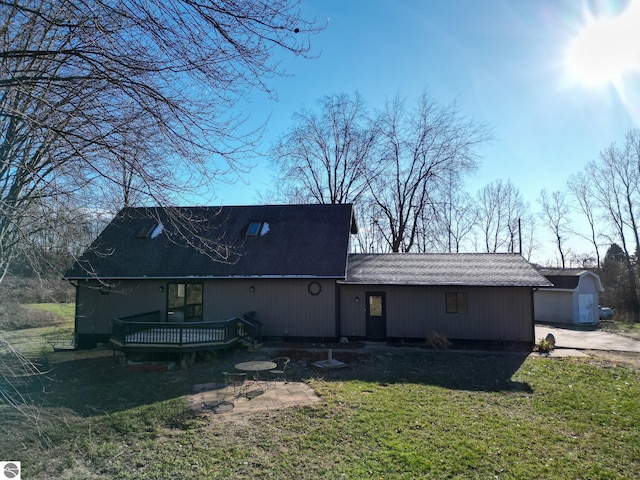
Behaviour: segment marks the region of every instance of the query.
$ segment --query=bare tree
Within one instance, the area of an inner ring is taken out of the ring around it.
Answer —
[[[443,247],[441,251],[452,252],[459,252],[464,250],[464,243],[471,234],[477,222],[478,212],[477,206],[472,196],[462,190],[461,180],[459,176],[455,175],[445,182],[440,182],[437,189],[437,197],[441,200],[433,204],[435,217],[439,219],[441,227],[441,232],[446,232],[446,239],[441,236],[434,235],[434,238],[440,238]],[[447,243],[442,243],[443,239]]]
[[[596,203],[592,191],[592,183],[597,180],[588,178],[585,172],[580,172],[571,176],[568,181],[568,187],[578,205],[578,210],[588,222],[590,232],[586,234],[575,232],[580,236],[589,240],[594,247],[595,257],[597,268],[601,268],[601,261],[598,240],[599,234],[596,228],[597,220]]]
[[[378,207],[371,202],[366,201],[362,201],[357,204],[357,210],[358,232],[353,250],[363,253],[387,253],[390,251],[389,246],[382,234],[379,224],[382,217],[381,213]]]
[[[418,100],[412,110],[406,110],[405,101],[398,97],[388,103],[381,117],[380,157],[382,161],[381,174],[369,180],[370,194],[381,215],[378,227],[392,252],[407,252],[413,249],[419,234],[420,223],[424,223],[427,212],[434,201],[433,194],[439,181],[462,176],[475,168],[477,156],[476,149],[484,142],[490,139],[490,133],[486,125],[469,120],[462,116],[455,102],[443,107],[425,92]]]
[[[527,207],[519,191],[510,180],[504,182],[499,179],[482,188],[477,195],[479,207],[478,222],[478,230],[484,246],[483,250],[490,253],[501,251],[514,252],[519,251],[519,220],[526,215]]]
[[[638,248],[638,233],[636,216],[639,202],[638,191],[639,166],[635,151],[634,143],[638,138],[638,131],[632,131],[627,135],[625,145],[621,148],[614,143],[600,153],[600,162],[589,162],[586,168],[587,176],[598,180],[592,184],[594,197],[603,214],[603,219],[615,230],[615,238],[610,238],[610,243],[617,243],[624,253],[628,283],[627,305],[636,321],[640,321],[640,304],[638,297],[635,267],[632,260],[635,252]]]
[[[286,200],[337,204],[358,202],[367,188],[367,179],[375,174],[377,162],[373,155],[373,149],[378,137],[378,128],[376,122],[370,119],[365,103],[359,94],[352,95],[341,94],[323,97],[319,99],[319,112],[304,110],[294,115],[294,126],[280,138],[272,153],[278,173],[278,177],[275,183]]]
[[[459,176],[455,174],[436,182],[432,191],[430,204],[420,220],[419,233],[416,243],[418,252],[460,252],[465,250],[469,239],[477,222],[477,206],[474,200],[467,192],[463,191]]]
[[[629,163],[629,158],[625,155],[626,149],[620,149],[614,143],[600,153],[600,162],[588,162],[586,169],[588,175],[600,180],[593,183],[593,189],[594,197],[603,213],[604,219],[613,229],[616,237],[608,238],[611,244],[617,243],[624,253],[624,260],[627,272],[628,288],[626,304],[637,322],[640,318],[635,267],[632,259],[638,243],[634,247],[628,237],[637,239],[637,233],[635,218],[635,211],[637,200],[634,183],[637,173]]]
[[[519,233],[522,237],[522,249],[521,254],[526,260],[530,262],[533,255],[540,246],[538,240],[536,219],[531,212],[527,212],[521,219],[519,227],[521,231]]]
[[[542,211],[541,216],[546,226],[551,230],[560,259],[561,268],[566,268],[566,258],[567,254],[566,245],[570,230],[570,209],[565,194],[559,191],[555,191],[550,194],[544,188],[540,193],[539,201],[541,206]]]
[[[227,2],[183,0],[26,0],[19,2],[0,1],[0,37],[4,46],[0,54],[0,279],[7,270],[20,241],[29,238],[25,212],[46,209],[57,196],[81,196],[94,189],[117,185],[123,193],[122,204],[138,201],[165,204],[175,202],[175,196],[193,186],[210,185],[220,174],[243,170],[245,157],[252,154],[260,132],[246,126],[246,117],[234,110],[240,98],[256,87],[273,96],[266,81],[279,73],[277,53],[307,55],[309,35],[322,29],[301,18],[297,0],[252,0]],[[189,219],[175,219],[182,226],[188,226]]]
[[[62,215],[61,205],[72,205],[80,212],[100,211],[97,192],[118,191],[119,206],[135,203],[170,205],[193,189],[215,183],[223,174],[244,171],[246,157],[254,154],[261,131],[247,126],[247,117],[237,110],[239,100],[255,88],[275,97],[267,82],[283,72],[278,68],[279,54],[308,55],[310,35],[323,29],[301,17],[298,0],[233,0],[222,2],[214,0],[0,0],[0,227],[0,282],[19,253],[27,254],[37,273],[44,268],[33,253],[49,249],[52,240],[75,221],[72,215]],[[229,247],[200,234],[205,227],[201,219],[186,217],[179,208],[168,208],[169,219],[182,234],[182,242],[220,261],[229,259]],[[24,413],[13,393],[0,388],[0,396]],[[0,369],[0,378],[21,375],[21,371]]]

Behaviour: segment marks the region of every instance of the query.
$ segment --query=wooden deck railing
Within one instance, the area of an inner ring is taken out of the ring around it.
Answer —
[[[237,317],[222,321],[184,322],[177,323],[160,321],[160,312],[156,311],[117,318],[113,318],[112,327],[111,343],[117,348],[130,350],[143,349],[150,349],[156,351],[202,350],[227,347],[241,341],[254,345],[261,340],[261,324],[256,320],[253,312]]]

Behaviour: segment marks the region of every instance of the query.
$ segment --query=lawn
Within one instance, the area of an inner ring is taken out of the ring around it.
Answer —
[[[614,333],[626,336],[640,340],[640,323],[629,322],[615,321],[601,321],[599,327],[600,329]]]
[[[350,368],[321,375],[307,366],[315,352],[292,351],[291,377],[307,381],[323,399],[316,405],[242,415],[190,414],[186,397],[192,385],[219,379],[219,373],[241,360],[270,356],[265,352],[236,352],[200,363],[188,369],[165,372],[131,372],[109,350],[47,353],[41,363],[47,375],[24,385],[39,408],[37,422],[27,423],[1,410],[6,435],[0,436],[1,460],[21,460],[24,479],[121,478],[127,479],[210,478],[318,479],[359,478],[640,478],[640,372],[633,367],[611,363],[599,358],[533,358],[518,354],[464,353],[393,349],[374,353],[334,351],[334,357],[349,362]],[[23,331],[24,336],[40,333]]]
[[[32,309],[46,312],[58,318],[52,325],[24,330],[19,330],[4,332],[2,334],[16,349],[32,357],[40,357],[44,354],[50,352],[54,346],[69,347],[73,344],[73,332],[74,326],[75,304],[71,303],[46,303],[42,304],[31,304],[25,305],[28,311]]]

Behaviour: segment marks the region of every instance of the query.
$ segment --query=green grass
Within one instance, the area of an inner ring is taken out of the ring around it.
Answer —
[[[56,320],[52,325],[22,330],[5,331],[0,333],[17,350],[26,355],[33,357],[38,357],[52,350],[54,346],[70,347],[73,343],[74,318],[75,314],[75,304],[71,303],[63,303],[61,304],[29,304],[24,306],[28,309],[39,310],[52,314]]]
[[[314,354],[299,351],[291,364],[291,376],[305,379],[323,398],[318,405],[243,415],[190,415],[185,397],[193,384],[212,381],[217,374],[243,359],[268,354],[239,352],[186,369],[168,372],[130,372],[109,351],[59,352],[46,355],[47,375],[28,384],[34,402],[39,405],[38,433],[33,426],[0,411],[7,435],[0,435],[0,451],[5,459],[22,461],[23,478],[106,478],[139,479],[191,478],[200,479],[231,478],[297,479],[422,478],[640,478],[640,372],[632,367],[614,364],[597,358],[530,358],[514,355],[395,350],[373,354],[334,352],[334,357],[349,361],[351,368],[319,376],[302,360]]]
[[[65,324],[73,326],[74,317],[75,313],[75,303],[39,303],[41,304],[34,303],[26,305],[31,308],[48,312],[52,313],[56,315],[62,319]]]
[[[616,321],[600,321],[600,329],[611,332],[631,337],[640,340],[640,323],[630,322]]]

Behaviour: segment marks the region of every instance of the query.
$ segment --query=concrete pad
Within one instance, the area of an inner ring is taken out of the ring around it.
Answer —
[[[195,412],[208,412],[230,414],[240,414],[248,412],[275,410],[301,405],[307,405],[319,402],[320,398],[310,387],[303,382],[259,382],[259,384],[248,385],[245,396],[234,396],[231,388],[225,397],[226,386],[215,383],[194,385],[193,389],[196,393],[189,396],[191,410]],[[233,406],[222,405],[215,407],[224,400],[228,402]]]
[[[595,330],[586,331],[567,328],[562,328],[557,326],[535,325],[535,341],[545,337],[549,333],[554,335],[556,342],[556,349],[566,348],[570,349],[587,350],[598,350],[628,352],[640,352],[640,341],[619,335],[607,332]]]
[[[323,360],[312,363],[313,367],[317,368],[321,370],[333,370],[345,368],[348,366],[346,363],[333,359],[329,360]]]

